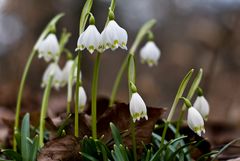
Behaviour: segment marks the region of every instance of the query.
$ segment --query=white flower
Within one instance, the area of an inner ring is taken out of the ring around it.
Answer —
[[[78,100],[79,102],[78,103],[79,107],[78,105],[79,109],[79,112],[83,112],[85,106],[87,101],[87,96],[85,91],[83,87],[81,85],[79,88],[79,96]]]
[[[148,120],[147,111],[147,110],[146,106],[143,100],[139,94],[137,93],[133,93],[130,101],[130,113],[132,117],[134,122],[137,120],[140,120],[140,118],[144,118],[144,116],[146,120]]]
[[[207,121],[209,113],[209,106],[208,102],[205,98],[204,96],[198,96],[195,101],[193,107],[198,110],[198,111],[202,116],[205,121]]]
[[[69,77],[71,73],[72,68],[74,64],[74,61],[72,60],[68,60],[65,64],[65,65],[62,71],[62,86],[64,86],[68,83]]]
[[[161,54],[160,50],[153,41],[148,41],[140,51],[140,54],[141,60],[144,64],[146,62],[150,67],[154,65],[157,65],[158,63],[158,59],[160,58],[160,54]]]
[[[202,131],[204,133],[205,133],[204,124],[204,123],[203,119],[201,115],[195,108],[191,107],[188,110],[187,121],[188,125],[190,128],[191,129],[200,136],[201,136]]]
[[[61,87],[62,76],[62,72],[58,65],[56,63],[53,63],[49,64],[49,65],[45,71],[43,75],[42,84],[41,86],[44,87],[46,87],[48,83],[50,77],[53,76],[53,80],[52,85],[53,87],[54,85],[55,89],[59,89],[60,85]]]
[[[69,78],[72,71],[73,69],[74,71],[74,73],[72,81],[73,81],[73,85],[76,81],[77,77],[77,68],[76,64],[74,67],[74,61],[72,60],[68,60],[65,64],[65,65],[62,72],[63,73],[62,76],[62,80],[61,85],[64,86],[68,83],[69,83]],[[79,78],[81,81],[82,76],[81,71],[80,72]],[[74,68],[74,69],[71,68],[75,67]]]
[[[83,50],[86,48],[87,48],[87,50],[91,53],[95,52],[94,51],[94,50],[98,50],[100,45],[101,35],[97,29],[95,25],[89,25],[87,29],[79,36],[77,44],[77,51],[78,49]]]
[[[113,20],[111,20],[102,32],[101,35],[102,40],[101,43],[102,47],[105,49],[111,48],[113,50],[117,49],[119,45],[122,49],[126,49],[127,51],[127,46],[128,35],[126,31],[126,30],[121,27]]]
[[[53,59],[56,60],[58,55],[58,53],[60,49],[59,44],[57,38],[54,33],[53,35],[52,33],[50,34],[43,40],[39,42],[36,46],[36,51],[37,49],[39,53],[38,57],[41,58],[43,57],[45,61],[49,62],[49,61]]]

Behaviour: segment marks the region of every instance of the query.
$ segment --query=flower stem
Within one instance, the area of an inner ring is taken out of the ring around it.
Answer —
[[[67,113],[68,115],[71,111],[72,93],[73,83],[73,82],[75,78],[74,78],[76,66],[77,64],[78,58],[79,57],[75,58],[74,63],[72,67],[70,73],[70,77],[69,75],[68,80],[67,95]]]
[[[99,71],[100,65],[100,61],[101,53],[97,53],[97,56],[96,61],[94,65],[93,79],[92,84],[91,94],[92,96],[91,108],[92,130],[92,135],[93,139],[96,139],[97,137],[97,117],[96,119],[97,115],[97,95],[98,83]]]
[[[81,61],[82,53],[80,52],[78,53],[77,70],[77,78],[76,82],[75,97],[75,117],[74,121],[75,119],[74,123],[75,121],[74,128],[74,133],[77,138],[79,135],[79,124],[78,115],[79,111],[78,110],[79,101],[78,97],[79,99],[79,95],[80,79],[80,75],[81,65]]]
[[[119,85],[121,81],[123,74],[127,67],[128,63],[128,62],[130,55],[134,55],[139,45],[142,41],[144,38],[155,24],[156,22],[156,20],[151,20],[147,22],[146,22],[140,29],[132,46],[129,51],[129,53],[125,59],[124,60],[119,71],[115,80],[113,88],[111,94],[110,98],[109,107],[112,107],[114,103],[116,96],[117,91],[119,87]]]
[[[123,74],[125,71],[128,64],[128,60],[130,55],[129,53],[127,57],[126,56],[123,63],[119,71],[118,72],[116,79],[114,83],[114,84],[110,98],[109,107],[112,107],[114,103],[116,96],[117,91],[119,87]]]
[[[15,132],[19,130],[19,119],[21,108],[21,104],[23,91],[25,84],[26,78],[28,74],[33,58],[37,52],[36,51],[37,44],[43,40],[44,38],[50,31],[55,30],[55,26],[58,21],[63,15],[65,14],[61,13],[57,15],[48,23],[48,24],[40,36],[35,44],[33,49],[28,59],[25,67],[24,70],[21,80],[19,89],[17,98],[16,113],[15,118],[14,131],[14,135],[15,137]],[[13,150],[16,151],[17,149],[17,144],[14,136],[13,139]]]
[[[136,70],[134,56],[135,55],[129,54],[128,59],[128,82],[129,96],[129,100],[131,100],[132,93],[131,84],[132,82],[135,86],[136,80]],[[137,161],[137,157],[136,140],[136,135],[135,122],[134,124],[132,117],[130,120],[130,124],[132,140],[133,153],[134,161]]]
[[[51,90],[53,80],[53,76],[50,76],[49,80],[48,81],[47,87],[45,88],[43,97],[41,109],[40,120],[39,136],[39,146],[41,147],[45,144],[43,143],[44,137],[45,122],[45,118],[47,113],[48,102]]]
[[[24,70],[20,84],[19,91],[18,90],[17,104],[16,108],[15,121],[14,130],[15,132],[19,130],[19,119],[21,108],[21,102],[23,91],[25,84],[26,78],[31,64],[32,60],[35,55],[36,51],[34,50],[33,49],[29,57]],[[16,149],[16,141],[14,136],[13,143],[13,147],[15,151]]]
[[[203,71],[204,70],[200,69],[192,84],[188,93],[187,98],[189,100],[191,100],[193,96],[201,81],[203,73]],[[180,127],[182,123],[183,119],[186,109],[186,105],[184,103],[183,106],[182,106],[178,121],[177,122],[175,136],[175,138],[178,137]]]
[[[163,132],[161,140],[161,144],[160,146],[161,148],[164,144],[164,142],[168,126],[171,121],[175,111],[180,98],[182,97],[182,93],[183,94],[190,79],[194,70],[192,68],[183,79],[179,87],[173,103],[169,114],[165,123]]]
[[[131,131],[132,141],[133,151],[134,161],[137,161],[137,156],[136,141],[136,137],[135,124],[132,119],[131,117],[130,124]]]

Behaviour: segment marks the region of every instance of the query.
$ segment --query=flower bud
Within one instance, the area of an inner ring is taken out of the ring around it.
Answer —
[[[202,132],[205,133],[204,124],[204,123],[203,119],[201,115],[195,108],[191,107],[188,110],[187,121],[189,128],[199,135],[200,137]]]
[[[204,96],[198,96],[195,101],[193,106],[201,115],[205,121],[207,121],[209,113],[209,106],[208,102],[205,98]]]
[[[160,59],[160,54],[161,54],[160,50],[153,41],[148,41],[142,48],[140,51],[140,55],[142,63],[146,63],[145,62],[151,67],[154,65],[157,65],[158,63],[159,57]]]
[[[86,105],[87,100],[87,96],[85,91],[83,87],[81,85],[79,88],[79,99],[78,97],[79,101],[78,102],[79,112],[83,112],[84,108]]]
[[[148,120],[147,111],[147,109],[145,103],[139,94],[136,92],[137,93],[133,93],[130,101],[130,113],[133,119],[133,122],[137,121],[135,120],[140,120],[140,118],[146,118],[144,119]]]

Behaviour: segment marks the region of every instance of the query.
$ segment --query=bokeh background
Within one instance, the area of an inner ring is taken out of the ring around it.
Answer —
[[[212,109],[209,118],[210,122],[225,122],[239,126],[240,120],[240,49],[240,0],[124,0],[117,0],[116,7],[116,19],[119,24],[128,31],[129,39],[127,46],[130,48],[139,28],[147,21],[153,18],[157,19],[157,24],[152,31],[155,33],[155,40],[161,51],[161,57],[158,66],[150,68],[146,65],[141,65],[137,51],[137,85],[142,96],[148,105],[164,107],[171,107],[172,103],[181,80],[188,71],[193,67],[197,71],[202,67],[204,71],[204,76],[201,84]],[[74,51],[78,36],[78,23],[81,10],[84,0],[78,0],[0,0],[0,96],[3,103],[6,99],[15,100],[16,96],[9,91],[14,90],[16,91],[27,59],[35,42],[49,20],[59,12],[64,12],[65,16],[58,24],[58,38],[62,29],[65,28],[73,34],[67,46],[75,55]],[[116,74],[127,52],[119,49],[116,52],[108,51],[102,56],[99,90],[100,95],[109,96],[111,91]],[[30,74],[27,80],[27,86],[32,96],[37,96],[41,100],[42,89],[40,87],[41,77],[47,65],[43,60],[39,60],[35,58],[31,67]],[[97,28],[101,31],[106,20],[108,8],[110,0],[95,0],[93,6],[93,14],[95,15]],[[86,52],[83,57],[83,83],[90,98],[90,93],[93,67],[95,56],[91,55]],[[127,81],[123,79],[117,98],[123,102],[128,102]],[[63,57],[60,63],[63,67],[65,61]],[[56,91],[54,95],[60,95]],[[59,92],[64,93],[64,89]],[[14,104],[12,108],[14,112]]]

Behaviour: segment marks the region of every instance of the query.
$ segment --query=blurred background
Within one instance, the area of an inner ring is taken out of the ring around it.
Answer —
[[[150,68],[146,65],[141,65],[137,51],[137,85],[140,93],[148,105],[164,107],[171,107],[174,98],[178,87],[185,74],[192,68],[196,69],[195,73],[202,67],[204,71],[204,76],[201,85],[210,104],[211,110],[209,118],[210,122],[218,121],[230,123],[239,126],[240,120],[240,48],[240,0],[234,0],[131,0],[117,0],[115,17],[118,23],[127,30],[129,35],[128,48],[130,48],[139,28],[147,21],[153,18],[157,19],[157,24],[152,31],[155,33],[155,40],[161,51],[161,57],[158,65]],[[59,12],[64,12],[65,16],[58,24],[58,38],[63,28],[65,28],[73,34],[67,46],[73,53],[76,46],[78,35],[78,25],[80,13],[84,2],[83,0],[76,0],[72,1],[64,0],[0,0],[0,102],[0,106],[11,107],[14,112],[15,105],[16,93],[26,61],[30,53],[35,42],[49,20]],[[108,51],[102,56],[99,90],[100,95],[109,96],[111,91],[116,74],[127,52],[119,49],[116,52]],[[28,96],[36,97],[36,103],[41,99],[42,90],[40,87],[41,77],[47,65],[43,60],[39,60],[35,58],[31,67],[30,74],[27,80],[27,88]],[[95,0],[93,6],[93,13],[96,19],[96,25],[101,32],[106,20],[108,8],[111,0]],[[84,85],[90,99],[90,93],[93,67],[95,56],[91,55],[86,52],[83,57],[83,64],[82,68],[83,80]],[[117,98],[124,102],[128,102],[127,81],[123,79]],[[59,92],[53,92],[64,100],[64,89]],[[63,58],[60,63],[63,67],[65,61]],[[39,103],[34,104],[38,107],[32,107],[35,109],[39,108]]]

